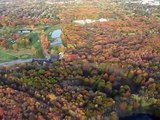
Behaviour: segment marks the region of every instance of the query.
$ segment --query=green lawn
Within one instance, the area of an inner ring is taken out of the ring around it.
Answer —
[[[7,50],[3,50],[0,46],[0,63],[5,62],[7,62],[18,59],[24,59],[33,58],[33,54],[32,53],[31,48],[28,48],[24,49],[26,48],[20,49],[18,51],[10,50],[12,49]]]
[[[11,54],[13,53],[8,53],[6,49],[6,51],[1,48],[0,49],[0,63],[4,62],[8,62],[9,61],[18,59],[18,56]]]
[[[36,48],[37,53],[40,58],[45,58],[44,53],[43,55],[42,45],[41,47],[40,36],[39,38],[40,34],[39,32],[34,32],[36,33],[31,33],[30,38],[31,36],[32,44],[34,47],[35,48]]]

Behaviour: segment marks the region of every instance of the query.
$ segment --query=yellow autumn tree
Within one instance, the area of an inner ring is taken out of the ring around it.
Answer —
[[[47,55],[48,55],[50,43],[50,41],[49,41],[47,36],[44,32],[43,30],[40,38],[43,51],[44,54]]]
[[[17,44],[13,44],[12,47],[14,51],[17,51],[18,49],[18,45]]]

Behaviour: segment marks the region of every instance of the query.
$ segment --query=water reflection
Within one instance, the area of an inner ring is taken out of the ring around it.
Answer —
[[[62,34],[62,30],[60,29],[53,31],[52,35],[51,33],[51,38],[56,39],[56,38],[60,38],[61,34]]]

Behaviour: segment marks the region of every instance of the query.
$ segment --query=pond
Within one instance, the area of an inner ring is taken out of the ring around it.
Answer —
[[[64,47],[64,46],[63,42],[61,38],[62,30],[61,29],[57,29],[56,31],[55,29],[51,35],[51,38],[55,39],[54,40],[54,41],[50,43],[50,47],[59,46],[60,47]],[[64,56],[64,52],[60,52],[59,55],[59,59],[62,59]],[[51,58],[52,60],[52,57]]]
[[[51,34],[51,38],[56,39],[56,38],[60,38],[61,34],[62,34],[62,30],[60,29],[58,29],[52,32],[54,33]]]
[[[51,44],[49,45],[53,46],[58,45],[62,45],[63,44],[61,38],[57,38],[55,41],[51,42]]]
[[[54,30],[51,35],[51,38],[56,39],[52,42],[51,43],[51,44],[49,45],[54,46],[58,45],[63,46],[63,43],[61,38],[62,30],[60,29],[56,29],[58,30]]]

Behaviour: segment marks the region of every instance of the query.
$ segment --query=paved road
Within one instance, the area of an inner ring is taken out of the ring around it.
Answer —
[[[33,59],[21,60],[23,59],[17,59],[19,60],[15,60],[8,62],[0,63],[0,66],[8,66],[17,64],[26,63],[32,62]]]

